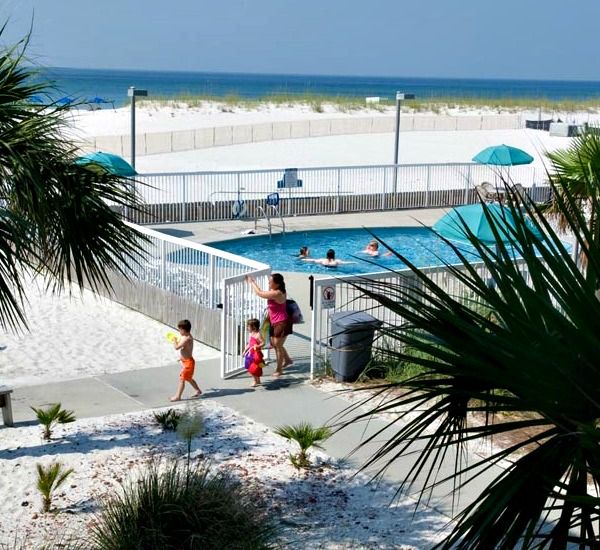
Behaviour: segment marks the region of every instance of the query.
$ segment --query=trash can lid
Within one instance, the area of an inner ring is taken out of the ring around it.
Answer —
[[[364,311],[344,311],[335,313],[332,316],[332,323],[341,328],[359,328],[363,326],[372,327],[378,327],[382,325],[382,322]]]

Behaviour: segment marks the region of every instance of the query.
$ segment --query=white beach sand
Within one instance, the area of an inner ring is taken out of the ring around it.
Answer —
[[[322,112],[317,112],[308,105],[276,105],[266,103],[254,109],[249,109],[212,102],[205,102],[200,106],[188,107],[184,104],[175,102],[170,105],[149,102],[136,103],[136,129],[139,133],[184,130],[216,126],[251,124],[267,122],[357,117],[390,116],[393,111],[381,111],[373,109],[350,112],[342,112],[330,106],[325,105]],[[79,110],[72,110],[72,120],[79,136],[126,135],[130,132],[131,116],[129,106],[115,109],[105,109],[93,111]]]
[[[185,130],[217,126],[252,124],[270,122],[340,118],[388,117],[395,115],[395,107],[392,106],[345,111],[341,111],[333,105],[322,104],[322,112],[317,112],[311,105],[293,104],[275,104],[265,103],[255,108],[250,108],[209,101],[204,102],[200,105],[189,107],[182,102],[174,102],[170,104],[147,101],[138,101],[136,108],[136,128],[139,133]],[[130,107],[92,111],[84,110],[73,110],[71,120],[79,136],[84,137],[107,135],[128,135],[130,131]],[[521,113],[523,119],[537,120],[540,115],[537,111],[521,111],[484,108],[461,108],[445,108],[440,114],[455,116],[462,116]],[[600,113],[592,112],[555,112],[541,112],[541,119],[553,118],[572,123],[594,122],[600,119]],[[422,112],[418,115],[431,116],[434,112]],[[404,105],[403,112],[410,112],[410,106]]]
[[[395,134],[359,134],[353,135],[281,140],[157,155],[141,156],[136,159],[136,168],[142,173],[173,172],[256,170],[292,167],[296,168],[393,164]],[[404,132],[400,134],[399,147],[399,159],[401,164],[458,163],[468,163],[478,152],[487,147],[504,143],[524,149],[535,158],[534,166],[542,170],[544,165],[544,152],[567,146],[571,138],[554,137],[545,132],[522,130],[467,131],[460,132],[442,131]]]
[[[393,159],[394,133],[384,134],[366,134],[300,139],[280,140],[149,156],[137,156],[136,167],[141,172],[225,171],[275,168],[391,164]],[[287,106],[266,104],[251,110],[206,101],[202,106],[187,108],[183,105],[141,105],[136,110],[136,128],[138,133],[154,133],[217,126],[251,124],[267,122],[340,118],[388,117],[394,114],[393,107],[382,111],[373,109],[343,112],[325,104],[323,113],[315,112],[309,105],[291,105]],[[570,138],[553,137],[547,132],[523,129],[519,130],[447,131],[407,131],[400,134],[400,164],[427,163],[470,162],[473,156],[487,146],[506,143],[526,150],[535,157],[535,166],[543,168],[543,152],[567,146]],[[75,135],[83,138],[106,135],[128,135],[130,131],[130,110],[126,108],[92,111],[72,111],[72,120]],[[542,113],[542,118],[552,117],[579,122],[591,122],[600,119],[599,113],[582,112],[578,113]],[[498,111],[483,109],[449,109],[443,113],[458,116],[493,114]],[[538,113],[522,111],[522,118],[537,119]],[[435,113],[420,113],[416,115],[430,116]]]
[[[283,527],[281,543],[290,548],[430,548],[446,529],[447,518],[431,511],[423,510],[413,516],[415,502],[409,499],[393,500],[393,487],[367,485],[364,476],[353,477],[353,472],[319,452],[312,453],[316,467],[306,472],[298,472],[290,464],[287,453],[296,451],[294,446],[274,435],[266,428],[213,401],[202,401],[194,404],[194,410],[199,410],[205,419],[205,433],[193,442],[192,457],[209,459],[215,471],[227,470],[245,484],[250,484],[265,500],[269,514],[281,522]],[[74,532],[83,534],[93,521],[101,499],[120,490],[120,484],[135,476],[152,456],[175,457],[185,454],[184,445],[172,432],[163,432],[154,421],[150,411],[78,421],[57,427],[52,442],[42,441],[40,427],[32,426],[0,431],[0,541],[26,538],[30,544],[44,540],[52,534]],[[35,488],[35,464],[57,461],[76,470],[58,492],[54,504],[57,513],[42,514],[40,497]]]
[[[145,368],[177,362],[177,353],[168,344],[165,339],[166,332],[173,329],[139,313],[96,295],[87,290],[80,294],[76,289],[71,297],[67,295],[52,296],[45,293],[41,281],[28,283],[27,295],[28,303],[26,316],[30,330],[21,334],[0,333],[0,362],[0,383],[15,387]],[[217,357],[218,351],[196,342],[195,354],[198,359]]]

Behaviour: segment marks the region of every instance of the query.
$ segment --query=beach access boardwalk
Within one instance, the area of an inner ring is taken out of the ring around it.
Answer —
[[[256,389],[249,388],[250,377],[242,376],[227,380],[220,379],[219,359],[207,360],[198,365],[197,379],[204,393],[201,399],[186,401],[192,406],[202,406],[202,401],[215,400],[262,424],[271,427],[305,421],[317,425],[327,424],[350,405],[349,401],[335,394],[319,390],[308,381],[308,362],[299,358],[294,365],[288,368],[284,377],[277,379],[271,377],[272,366],[267,367],[267,374],[263,379],[263,386]],[[74,410],[78,418],[102,416],[170,406],[168,399],[177,384],[178,366],[176,360],[166,364],[152,368],[39,385],[16,388],[13,395],[13,408],[15,427],[36,423],[34,414],[30,407],[60,402],[64,408]],[[325,451],[334,458],[346,460],[348,465],[357,468],[364,464],[378,444],[351,453],[358,443],[385,425],[385,420],[374,419],[366,423],[354,424],[332,436],[324,445]],[[459,500],[453,492],[452,481],[439,486],[428,504],[436,510],[449,516],[455,503],[454,513],[463,508],[498,474],[499,470],[492,468],[461,490]],[[387,472],[383,481],[395,487],[410,468],[413,457],[402,457]],[[453,458],[448,457],[438,477],[443,478],[453,470]],[[469,457],[470,465],[479,457]],[[190,388],[186,388],[187,395],[191,394]]]

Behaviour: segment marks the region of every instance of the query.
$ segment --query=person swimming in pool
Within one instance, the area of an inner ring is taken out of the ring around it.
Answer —
[[[375,240],[371,240],[367,245],[363,252],[364,253],[371,256],[379,256],[379,243]]]
[[[380,256],[379,245],[378,241],[374,239],[368,243],[366,247],[362,252],[370,256],[375,257]],[[390,256],[393,254],[388,250],[383,256]]]
[[[309,248],[306,246],[302,246],[299,251],[299,253],[297,257],[300,259],[304,259],[309,257],[309,252],[310,254]]]
[[[310,258],[305,258],[302,260],[309,262],[317,263],[325,267],[329,267],[333,268],[345,264],[350,264],[355,262],[346,261],[335,258],[335,253],[334,249],[329,249],[326,254],[325,258],[312,259]]]

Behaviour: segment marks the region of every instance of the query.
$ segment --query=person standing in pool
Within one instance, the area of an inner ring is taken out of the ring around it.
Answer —
[[[267,305],[270,324],[270,342],[275,351],[277,365],[273,376],[278,377],[282,375],[285,367],[294,363],[284,346],[287,336],[292,333],[292,324],[287,312],[286,302],[287,298],[285,283],[283,276],[278,273],[274,273],[269,278],[269,290],[262,290],[258,285],[253,277],[247,276],[246,281],[250,283],[256,295],[267,300]]]

